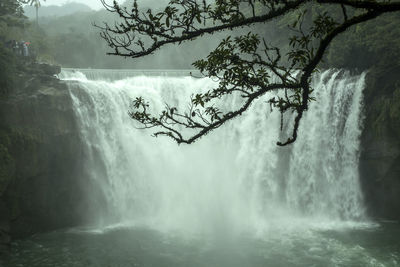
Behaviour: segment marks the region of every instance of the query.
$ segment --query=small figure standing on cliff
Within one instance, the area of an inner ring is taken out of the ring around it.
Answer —
[[[12,40],[12,49],[14,53],[14,54],[18,54],[19,46],[17,41],[16,40]]]
[[[28,57],[29,55],[28,42],[23,41],[21,42],[22,44],[22,54],[24,57]]]

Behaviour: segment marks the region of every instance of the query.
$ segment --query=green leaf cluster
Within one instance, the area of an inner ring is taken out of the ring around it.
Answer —
[[[343,35],[338,37],[332,44],[326,56],[325,67],[330,67],[356,69],[364,70],[374,66],[383,64],[387,61],[395,65],[400,65],[400,13],[386,14],[374,20],[357,26],[352,28]]]

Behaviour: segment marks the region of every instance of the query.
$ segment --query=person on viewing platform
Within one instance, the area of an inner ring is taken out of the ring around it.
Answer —
[[[29,56],[28,43],[29,42],[21,41],[22,46],[21,44],[22,50],[22,54],[24,57],[28,57]]]
[[[18,42],[16,40],[12,40],[12,49],[14,53],[14,54],[18,54],[19,48]]]

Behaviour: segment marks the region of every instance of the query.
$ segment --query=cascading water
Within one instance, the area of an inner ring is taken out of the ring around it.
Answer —
[[[280,115],[277,111],[270,111],[265,98],[258,100],[247,113],[210,134],[193,145],[179,145],[166,138],[152,138],[151,131],[135,129],[135,125],[128,115],[131,100],[137,96],[144,96],[156,109],[162,109],[167,102],[184,109],[192,92],[214,88],[216,83],[206,78],[198,79],[172,73],[154,73],[118,72],[80,71],[64,70],[60,77],[68,82],[83,140],[87,146],[88,155],[85,160],[90,178],[95,179],[106,199],[106,206],[98,207],[97,221],[104,225],[119,223],[124,224],[142,225],[162,231],[178,231],[195,234],[255,231],[302,225],[320,225],[365,218],[358,174],[358,157],[364,75],[353,76],[341,71],[326,71],[315,77],[313,86],[316,90],[317,101],[312,103],[301,123],[298,140],[293,145],[283,148],[276,146],[281,134],[279,129]],[[226,106],[236,105],[234,100]]]
[[[258,101],[242,116],[218,129],[192,145],[178,145],[168,138],[151,138],[151,131],[134,129],[135,123],[127,116],[131,99],[140,95],[150,100],[155,112],[163,107],[165,102],[183,109],[193,91],[212,89],[216,84],[212,80],[187,77],[176,71],[134,71],[64,70],[61,75],[68,85],[86,153],[77,156],[77,160],[83,160],[86,165],[84,178],[91,179],[88,200],[90,209],[87,215],[95,224],[36,235],[13,243],[12,252],[6,260],[6,266],[52,267],[57,266],[79,267],[142,266],[189,267],[344,266],[400,266],[400,249],[398,239],[400,228],[397,223],[381,222],[377,224],[366,221],[358,175],[358,157],[364,75],[352,76],[342,71],[326,71],[314,77],[314,87],[317,99],[303,116],[296,143],[286,147],[278,147],[275,141],[286,139],[291,130],[292,115],[288,114],[282,131],[280,131],[280,113],[271,111],[266,96]],[[241,99],[222,102],[224,110],[236,106]]]

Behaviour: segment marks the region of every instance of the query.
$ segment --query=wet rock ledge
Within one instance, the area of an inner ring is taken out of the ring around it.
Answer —
[[[4,251],[9,245],[11,238],[23,237],[34,233],[76,225],[82,223],[82,218],[86,211],[87,204],[83,198],[85,194],[84,189],[89,187],[82,178],[82,164],[79,160],[82,156],[82,147],[72,106],[72,101],[65,83],[59,80],[55,75],[61,72],[60,66],[33,63],[18,73],[13,86],[6,94],[0,96],[0,251]]]

